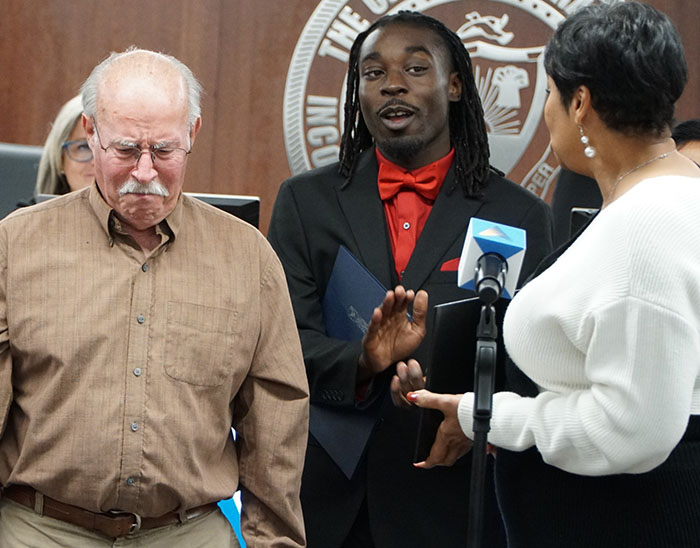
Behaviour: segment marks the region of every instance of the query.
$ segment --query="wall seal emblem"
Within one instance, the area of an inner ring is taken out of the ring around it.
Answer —
[[[287,76],[284,98],[284,133],[288,162],[293,174],[336,162],[342,130],[345,77],[350,48],[356,36],[380,16],[407,9],[421,12],[439,19],[458,34],[471,56],[477,84],[484,109],[493,165],[505,172],[510,178],[549,202],[559,168],[549,145],[549,139],[542,115],[545,98],[546,78],[543,63],[544,48],[557,25],[571,13],[595,0],[321,0],[307,22],[296,45]]]

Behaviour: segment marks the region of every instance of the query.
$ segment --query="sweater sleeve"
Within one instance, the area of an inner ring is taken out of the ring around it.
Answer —
[[[590,387],[569,392],[542,391],[536,398],[524,398],[512,393],[501,393],[494,396],[494,410],[488,442],[505,449],[520,451],[536,445],[545,462],[569,472],[586,475],[647,472],[662,463],[680,440],[688,422],[699,364],[700,344],[698,331],[679,314],[635,297],[628,297],[614,302],[595,313],[593,332],[585,362],[585,376],[591,383]],[[460,422],[467,435],[471,435],[472,393],[462,396],[459,408]]]

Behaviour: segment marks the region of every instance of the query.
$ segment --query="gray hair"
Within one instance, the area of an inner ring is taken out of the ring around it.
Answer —
[[[86,116],[95,118],[97,111],[98,87],[106,70],[117,61],[130,55],[144,53],[151,55],[169,63],[181,74],[187,88],[188,98],[188,127],[192,128],[201,114],[201,105],[200,100],[202,87],[190,69],[183,63],[174,57],[163,53],[138,48],[132,46],[123,52],[112,52],[108,57],[95,67],[81,88],[83,110]]]
[[[80,94],[65,103],[58,113],[45,142],[39,165],[35,189],[35,195],[44,194],[66,194],[71,190],[63,170],[63,153],[62,146],[69,136],[76,124],[80,120],[83,110]]]

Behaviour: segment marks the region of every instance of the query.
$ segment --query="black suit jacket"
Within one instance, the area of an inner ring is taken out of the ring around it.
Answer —
[[[377,190],[377,161],[373,148],[362,154],[349,184],[337,173],[337,164],[295,176],[282,184],[274,207],[268,237],[284,265],[303,349],[313,404],[348,408],[355,407],[355,390],[360,341],[346,342],[325,337],[321,303],[339,246],[343,244],[389,289],[398,284],[383,207]],[[465,545],[470,466],[470,457],[463,458],[453,467],[423,471],[412,466],[418,419],[418,411],[399,409],[388,405],[369,444],[365,458],[352,480],[347,480],[311,435],[301,489],[309,548],[333,548],[342,544],[366,495],[373,539],[378,548],[406,546],[447,548]],[[552,248],[552,222],[549,207],[528,191],[493,173],[481,198],[466,198],[460,186],[451,190],[455,177],[450,169],[400,282],[408,289],[427,289],[430,306],[474,296],[457,286],[455,259],[459,260],[469,220],[474,216],[526,229],[527,249],[521,279],[525,278]],[[387,391],[392,369],[374,379],[373,393]],[[489,491],[487,530],[497,527],[493,495]],[[424,361],[430,342],[430,324],[426,338],[414,355]],[[497,546],[497,541],[486,532],[485,546]]]

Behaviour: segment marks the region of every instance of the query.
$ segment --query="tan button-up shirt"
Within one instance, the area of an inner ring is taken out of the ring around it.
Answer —
[[[298,337],[282,268],[263,236],[246,223],[184,195],[174,210],[158,228],[162,243],[147,256],[121,229],[114,215],[95,186],[17,212],[0,222],[0,484],[28,484],[49,497],[99,513],[116,509],[153,517],[229,497],[241,487],[243,504],[242,527],[249,547],[296,546],[303,542],[303,524],[298,495],[307,434],[308,390]],[[240,437],[234,444],[231,434],[232,425]]]

